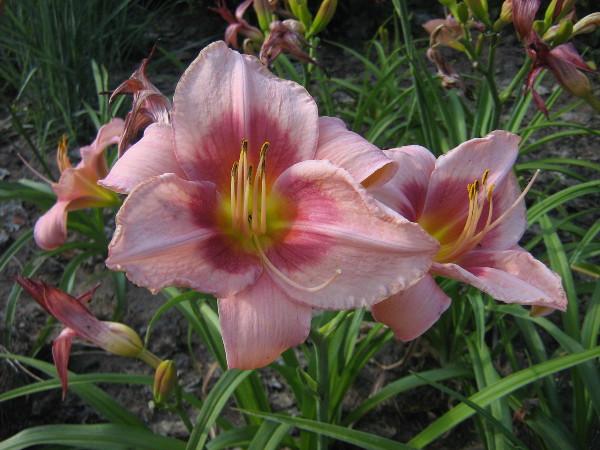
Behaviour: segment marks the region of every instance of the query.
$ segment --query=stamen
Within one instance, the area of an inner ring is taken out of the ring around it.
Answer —
[[[485,169],[482,176],[481,181],[482,185],[485,185],[488,177],[489,175],[490,170],[489,169]]]
[[[63,134],[60,139],[58,144],[57,153],[57,165],[59,169],[60,173],[67,169],[72,167],[68,155],[68,139],[66,134]]]
[[[54,182],[45,176],[43,175],[29,164],[27,160],[19,153],[17,153],[17,155],[23,163],[31,172],[50,185],[54,185]]]
[[[539,168],[534,174],[522,192],[506,211],[501,215],[492,223],[489,226],[485,231],[486,233],[501,223],[519,204],[524,198],[531,188],[540,172]]]
[[[242,218],[244,225],[244,231],[248,233],[250,229],[248,220],[246,220],[249,216],[249,207],[250,185],[250,180],[252,172],[252,166],[250,166],[248,170],[248,175],[245,177],[244,186],[243,213]]]
[[[234,162],[231,172],[230,185],[230,205],[232,221],[232,226],[234,229],[237,228],[237,216],[236,193],[236,183],[238,167],[238,162]]]
[[[275,275],[287,284],[295,288],[303,291],[312,293],[317,292],[325,288],[333,282],[336,278],[342,274],[341,269],[336,269],[334,275],[324,282],[314,287],[305,287],[292,280],[279,270],[274,265],[267,257],[256,235],[253,235],[253,240],[261,258],[266,267]]]

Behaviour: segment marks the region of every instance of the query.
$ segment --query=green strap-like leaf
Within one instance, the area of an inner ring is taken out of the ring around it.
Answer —
[[[200,450],[204,449],[210,428],[212,427],[231,396],[240,383],[253,372],[234,369],[226,372],[221,376],[207,397],[202,408],[199,413],[196,423],[186,447],[186,450]]]
[[[600,357],[600,346],[592,349],[550,360],[512,374],[472,395],[469,400],[483,408],[494,401],[515,391],[528,384],[559,371],[564,370],[595,358]],[[422,448],[473,415],[475,411],[462,402],[433,422],[408,443],[418,448]]]
[[[284,424],[321,435],[335,439],[339,441],[348,443],[370,450],[414,450],[414,447],[369,433],[355,430],[341,426],[316,421],[307,419],[280,414],[269,414],[252,411],[242,411],[245,413],[279,423]]]
[[[94,425],[50,425],[35,427],[24,430],[0,443],[0,450],[17,450],[31,448],[32,446],[53,444],[88,449],[108,450],[125,449],[148,450],[184,450],[185,446],[183,442],[179,440],[158,435],[139,427],[113,424],[96,424]]]

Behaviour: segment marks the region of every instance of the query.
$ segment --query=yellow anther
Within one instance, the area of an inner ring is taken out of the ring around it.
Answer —
[[[68,139],[66,134],[63,134],[60,139],[58,143],[57,152],[57,165],[61,174],[65,170],[72,167],[68,155]]]
[[[490,170],[489,169],[485,169],[485,171],[483,173],[481,180],[482,185],[485,185],[489,175]]]

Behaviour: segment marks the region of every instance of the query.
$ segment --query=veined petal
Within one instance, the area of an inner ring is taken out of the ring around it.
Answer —
[[[450,306],[450,299],[439,287],[431,275],[426,275],[417,283],[408,289],[372,306],[371,311],[374,318],[378,321],[392,328],[396,337],[403,341],[410,341],[425,333],[439,318],[444,311]]]
[[[167,173],[173,173],[181,178],[185,178],[183,171],[176,160],[172,138],[172,129],[170,125],[156,123],[151,125],[145,130],[143,138],[128,149],[115,163],[106,177],[99,181],[100,185],[119,193],[129,193],[136,185],[149,178]]]
[[[506,131],[495,131],[484,138],[472,139],[464,143],[437,159],[436,166],[431,175],[429,186],[422,215],[419,221],[426,230],[438,230],[443,229],[450,230],[449,235],[460,234],[467,216],[469,206],[467,185],[481,179],[485,171],[489,171],[487,178],[487,185],[499,185],[510,172],[518,154],[519,137]]]
[[[303,342],[309,334],[311,319],[311,308],[295,302],[272,281],[268,274],[264,274],[250,287],[230,297],[219,299],[219,315],[223,339],[229,368],[252,369],[266,366],[278,358],[281,353],[287,349]]]
[[[512,13],[514,27],[522,40],[527,39],[532,30],[532,27],[535,16],[540,6],[540,0],[513,0],[512,4],[513,14]]]
[[[564,311],[567,306],[567,300],[562,285],[560,277],[526,251],[517,247],[510,250],[498,251],[472,251],[463,257],[459,264],[435,264],[431,267],[433,273],[455,279],[469,284],[487,293],[496,299],[504,302],[558,309]]]
[[[503,214],[510,208],[513,208],[509,214],[497,225],[485,234],[479,248],[486,250],[493,250],[491,249],[504,250],[509,249],[517,245],[526,229],[527,225],[527,215],[525,201],[523,198],[516,206],[512,206],[521,193],[518,181],[515,175],[511,173],[495,188],[492,198],[493,207],[492,222]]]
[[[44,250],[51,250],[57,248],[65,242],[67,235],[67,208],[70,201],[58,201],[43,215],[37,220],[34,229],[34,238],[37,245]]]
[[[288,279],[305,288],[299,289],[279,276],[272,277],[291,297],[304,304],[323,309],[346,309],[372,305],[416,283],[428,270],[432,259],[438,249],[438,243],[418,226],[383,207],[362,188],[347,172],[326,161],[305,161],[289,168],[276,182],[273,189],[295,208],[295,214],[283,238],[266,251],[268,259]],[[266,267],[270,274],[274,275],[273,269]]]
[[[77,336],[76,332],[69,328],[64,328],[58,336],[54,340],[52,346],[52,354],[57,373],[62,385],[62,399],[65,399],[68,387],[68,365],[73,338]]]
[[[174,98],[173,120],[176,156],[189,180],[208,180],[220,186],[229,186],[232,164],[239,159],[242,139],[248,140],[248,163],[256,168],[262,144],[268,141],[270,145],[267,168],[267,176],[272,181],[289,166],[299,161],[314,158],[318,136],[317,109],[316,103],[303,87],[293,82],[276,78],[254,57],[240,54],[227,48],[225,42],[216,42],[206,47],[186,71],[178,83]]]
[[[384,185],[368,189],[370,193],[376,198],[409,220],[414,222],[418,220],[423,209],[427,192],[430,176],[435,167],[436,159],[430,151],[423,147],[414,145],[387,150],[383,150],[386,156],[395,161],[398,169],[394,177]]]
[[[334,117],[319,117],[319,139],[315,159],[328,160],[336,165],[345,169],[360,183],[367,187],[381,185],[389,180],[397,170],[396,165],[378,148],[359,135],[347,129],[343,121]]]
[[[192,182],[184,180],[173,174],[166,174],[151,179],[138,185],[129,195],[116,217],[116,230],[109,248],[109,257],[105,263],[111,269],[125,271],[129,279],[136,284],[155,290],[172,285],[191,287],[203,292],[209,292],[221,297],[233,295],[257,279],[261,269],[257,259],[235,250],[216,229],[217,211],[217,194],[214,184],[209,182]]]
[[[94,181],[105,176],[108,171],[106,166],[106,162],[103,153],[107,146],[119,143],[120,138],[124,130],[125,122],[119,118],[114,118],[100,128],[94,141],[88,146],[82,147],[80,151],[82,159],[77,168],[83,168],[93,176]]]

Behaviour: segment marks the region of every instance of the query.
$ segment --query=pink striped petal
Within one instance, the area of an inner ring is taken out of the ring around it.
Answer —
[[[62,387],[62,399],[65,399],[68,387],[68,365],[71,349],[72,341],[77,335],[75,331],[69,328],[64,328],[58,336],[54,339],[52,347],[52,354],[54,362]]]
[[[38,219],[34,227],[34,238],[37,245],[44,250],[51,250],[60,246],[65,242],[67,235],[67,208],[70,201],[58,201],[42,216]]]
[[[307,305],[324,309],[346,309],[372,305],[416,283],[429,269],[432,258],[438,250],[438,243],[417,225],[382,207],[345,171],[326,161],[306,161],[292,166],[278,179],[273,188],[295,208],[294,218],[282,241],[267,249],[266,253],[273,266],[283,277],[270,267],[266,268],[275,280],[290,296]]]
[[[525,202],[523,198],[499,224],[486,233],[480,244],[479,248],[483,250],[505,250],[514,247],[520,240],[527,227],[527,215]],[[493,208],[492,221],[500,216],[512,206],[521,193],[518,181],[515,175],[511,173],[504,180],[500,185],[495,188],[492,198]]]
[[[263,367],[274,361],[285,350],[303,342],[309,334],[311,319],[311,308],[296,303],[272,281],[267,274],[263,274],[252,286],[231,297],[219,299],[219,315],[223,339],[229,368],[252,369]]]
[[[417,221],[423,209],[427,192],[430,176],[435,167],[436,159],[430,151],[423,147],[414,145],[383,151],[387,156],[396,162],[398,169],[395,175],[389,182],[382,186],[369,189],[369,192],[379,200],[411,221]]]
[[[511,171],[518,154],[519,137],[511,133],[503,131],[495,131],[484,138],[473,139],[461,144],[446,154],[439,157],[431,176],[424,208],[419,222],[428,230],[434,230],[444,228],[452,230],[448,235],[458,235],[462,229],[467,215],[469,202],[468,198],[467,185],[481,178],[485,171],[489,170],[487,181],[488,186],[492,184],[498,186]]]
[[[403,341],[410,341],[425,333],[439,318],[444,311],[450,306],[450,299],[438,286],[432,276],[426,275],[415,285],[371,307],[371,311],[374,319],[392,328],[396,337]]]
[[[189,287],[223,297],[232,295],[249,285],[259,276],[261,270],[257,259],[235,250],[216,229],[217,195],[214,184],[207,182],[191,182],[182,179],[173,174],[166,174],[151,179],[137,186],[130,194],[117,215],[116,222],[117,226],[109,250],[109,257],[106,262],[109,268],[126,272],[129,279],[136,284],[155,290],[172,285]]]
[[[359,135],[347,129],[343,121],[334,117],[319,117],[319,139],[315,159],[328,160],[334,164],[347,170],[357,181],[365,186],[378,186],[388,181],[396,171],[396,165],[378,148],[367,141]]]
[[[184,179],[184,174],[175,157],[174,148],[172,140],[172,129],[170,125],[156,123],[151,125],[145,130],[143,138],[131,147],[119,158],[105,178],[99,181],[100,185],[119,193],[129,193],[136,185],[149,178],[167,173],[173,173]]]
[[[303,87],[293,82],[276,78],[254,57],[240,54],[227,48],[225,42],[216,42],[206,47],[186,71],[177,85],[172,115],[177,159],[190,180],[206,180],[228,188],[232,165],[239,159],[242,139],[247,139],[249,144],[249,163],[255,167],[259,159],[259,150],[264,142],[270,141],[267,168],[267,174],[271,182],[288,167],[296,162],[314,158],[318,138],[317,109],[315,102]]]
[[[469,284],[487,293],[496,299],[504,302],[558,309],[564,311],[567,306],[567,300],[562,285],[560,277],[526,251],[517,247],[511,250],[499,251],[472,251],[463,257],[459,264],[435,264],[431,267],[433,273],[455,279]]]
[[[82,160],[77,167],[84,167],[93,174],[95,180],[105,176],[108,171],[106,165],[106,161],[103,152],[109,145],[118,144],[121,136],[124,130],[124,121],[119,118],[114,118],[100,128],[94,141],[89,146],[85,146],[80,149]]]

